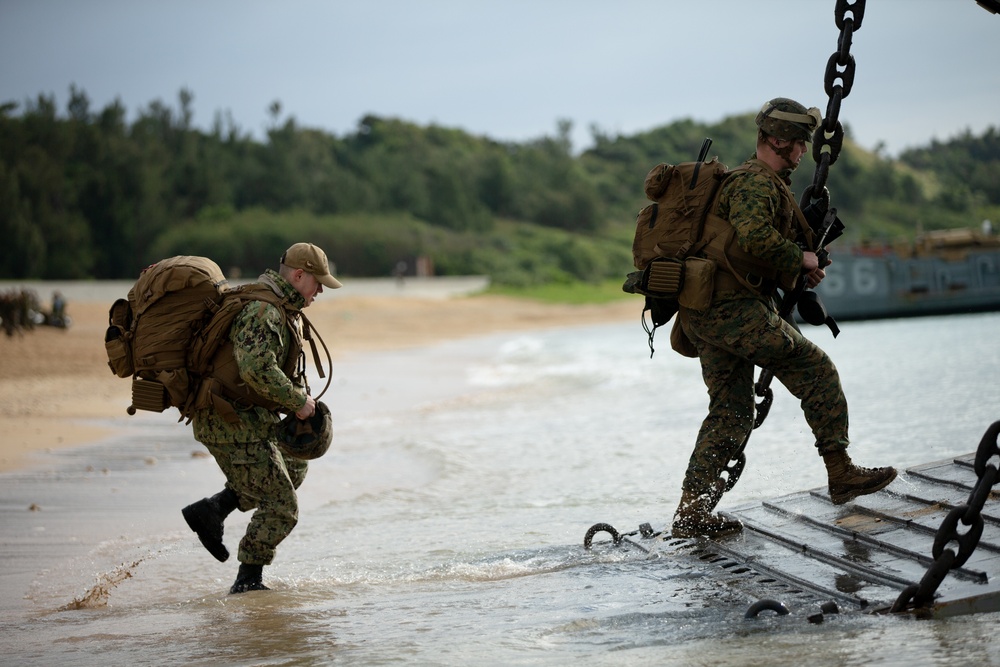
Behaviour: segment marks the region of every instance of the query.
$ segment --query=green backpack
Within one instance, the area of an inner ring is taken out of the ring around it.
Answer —
[[[230,325],[245,304],[250,301],[265,301],[281,308],[282,299],[266,286],[257,283],[231,287],[217,264],[207,257],[177,256],[156,263],[144,269],[125,299],[117,299],[109,310],[109,325],[104,338],[109,366],[114,374],[122,378],[132,378],[132,405],[126,410],[133,416],[137,409],[160,412],[170,407],[178,408],[182,419],[191,417],[202,381],[211,374],[213,357],[228,337]]]

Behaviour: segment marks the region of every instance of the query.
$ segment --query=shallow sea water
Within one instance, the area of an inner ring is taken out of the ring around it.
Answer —
[[[222,487],[222,475],[171,415],[139,415],[124,422],[129,428],[105,443],[54,454],[36,468],[2,476],[0,488],[0,664],[371,665],[387,664],[502,665],[620,664],[693,665],[1000,664],[1000,644],[992,640],[997,614],[931,622],[845,612],[810,625],[804,605],[781,617],[742,618],[753,597],[720,579],[712,568],[599,543],[589,552],[581,546],[588,527],[602,521],[628,532],[647,521],[657,530],[666,528],[678,497],[683,471],[707,402],[697,362],[674,355],[663,330],[652,360],[637,318],[636,322],[484,337],[339,361],[327,397],[337,428],[332,451],[313,464],[301,492],[301,521],[264,574],[271,591],[228,597],[237,564],[212,560],[183,522],[179,508]],[[1000,418],[998,314],[843,324],[836,341],[823,329],[806,330],[837,362],[851,408],[853,456],[862,465],[910,466],[974,451],[987,425]],[[794,399],[775,382],[775,405],[765,424],[750,439],[747,469],[722,508],[824,485],[824,469]],[[226,541],[233,552],[249,517],[235,514],[226,525]]]

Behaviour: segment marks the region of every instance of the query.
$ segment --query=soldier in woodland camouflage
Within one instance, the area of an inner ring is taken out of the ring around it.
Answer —
[[[230,556],[222,540],[224,519],[234,510],[255,510],[239,547],[240,570],[230,593],[268,589],[262,582],[262,567],[272,562],[277,545],[292,531],[298,520],[297,490],[307,473],[307,462],[285,454],[277,441],[278,409],[294,414],[300,419],[309,419],[316,410],[316,400],[306,392],[303,364],[299,360],[302,348],[302,324],[297,312],[311,304],[324,287],[337,288],[342,284],[330,274],[325,252],[310,243],[298,243],[289,248],[281,259],[279,271],[269,270],[258,280],[283,299],[283,308],[261,301],[248,302],[231,325],[229,338],[240,379],[264,404],[281,406],[275,410],[237,401],[235,419],[230,404],[202,409],[193,415],[194,436],[210,450],[227,480],[224,491],[183,508],[184,518],[213,556],[223,562]]]
[[[827,354],[779,317],[774,301],[776,286],[787,288],[800,279],[813,288],[826,276],[813,248],[805,250],[795,243],[803,218],[788,187],[790,174],[798,165],[821,119],[818,109],[808,109],[785,97],[766,102],[756,119],[758,130],[757,152],[720,188],[717,213],[734,227],[739,248],[769,265],[768,276],[729,274],[724,263],[719,264],[712,304],[704,312],[680,308],[679,327],[698,354],[709,395],[709,412],[700,429],[682,486],[682,497],[673,520],[672,533],[676,537],[723,536],[741,531],[742,523],[712,513],[725,488],[719,475],[737,454],[752,426],[755,409],[753,386],[755,365],[769,370],[798,400],[827,467],[831,500],[835,505],[884,488],[897,476],[892,467],[869,469],[855,466],[848,456],[848,410],[837,370]]]

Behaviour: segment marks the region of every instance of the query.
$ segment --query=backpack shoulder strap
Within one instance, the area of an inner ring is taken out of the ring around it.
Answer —
[[[198,375],[204,375],[211,366],[213,358],[218,350],[226,340],[233,322],[246,304],[255,301],[269,303],[277,307],[283,318],[283,322],[287,320],[287,314],[282,302],[288,300],[276,295],[267,285],[252,283],[228,290],[214,309],[210,319],[204,327],[194,338],[189,355],[189,368]]]

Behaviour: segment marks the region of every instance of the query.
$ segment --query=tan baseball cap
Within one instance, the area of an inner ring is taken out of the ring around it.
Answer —
[[[296,269],[302,269],[313,275],[324,286],[330,288],[339,288],[343,285],[330,273],[327,257],[323,250],[314,244],[302,242],[292,245],[283,255],[280,262],[288,267]]]

